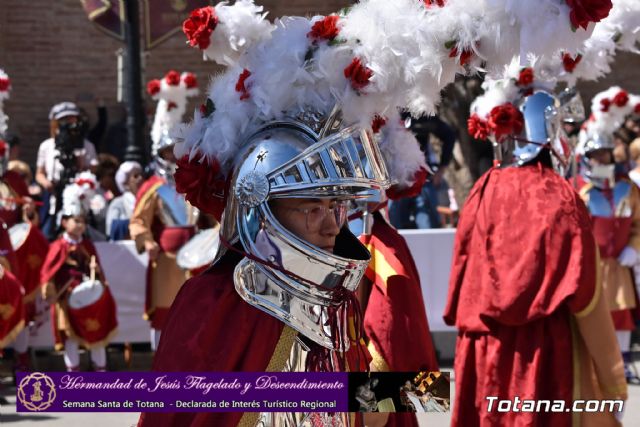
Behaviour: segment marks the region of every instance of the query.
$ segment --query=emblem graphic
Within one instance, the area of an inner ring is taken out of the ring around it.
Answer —
[[[34,372],[22,379],[17,389],[17,399],[30,411],[44,411],[52,405],[56,397],[56,390],[54,382],[50,377],[43,373]]]

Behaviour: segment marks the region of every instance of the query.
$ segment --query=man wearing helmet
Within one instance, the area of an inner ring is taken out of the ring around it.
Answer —
[[[445,322],[458,328],[455,363],[457,400],[453,408],[452,426],[505,425],[546,425],[569,426],[580,417],[582,424],[590,421],[602,425],[618,425],[614,413],[528,412],[519,406],[518,411],[500,412],[487,398],[562,401],[568,406],[577,399],[607,398],[624,400],[627,395],[622,366],[605,300],[601,298],[597,270],[597,249],[591,232],[588,211],[564,176],[571,153],[562,130],[563,106],[555,96],[532,85],[530,95],[521,95],[515,79],[506,78],[488,83],[487,92],[473,103],[469,129],[473,135],[487,128],[496,154],[496,165],[476,182],[467,200],[457,229],[447,305],[444,315]],[[493,100],[507,98],[508,103],[495,106]],[[499,91],[511,92],[511,96],[500,96]],[[546,379],[540,382],[540,372]]]
[[[180,74],[171,70],[162,80],[152,80],[157,89],[148,92],[159,100],[151,133],[154,174],[142,184],[137,192],[134,211],[129,224],[129,233],[139,252],[146,252],[149,257],[145,302],[145,318],[151,322],[151,340],[152,350],[156,349],[164,326],[167,313],[180,287],[187,278],[186,272],[176,264],[176,252],[194,235],[198,212],[176,190],[173,176],[176,166],[176,158],[173,152],[175,140],[168,134],[172,127],[180,121],[186,107],[187,96],[197,93],[197,89],[193,89],[194,83],[185,78],[189,73]]]
[[[604,131],[589,134],[589,130],[595,126],[590,122],[587,127],[581,134],[581,176],[585,184],[580,188],[580,194],[590,212],[592,218],[594,234],[599,249],[603,294],[610,310],[625,365],[625,375],[628,382],[640,380],[629,368],[631,361],[630,347],[631,333],[635,328],[634,311],[637,302],[631,269],[637,262],[640,249],[640,191],[626,176],[616,176],[613,155],[614,146],[612,136]]]

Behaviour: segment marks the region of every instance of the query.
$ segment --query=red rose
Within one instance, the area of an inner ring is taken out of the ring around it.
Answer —
[[[427,179],[428,175],[428,171],[424,168],[420,168],[414,175],[414,180],[413,184],[409,187],[400,188],[397,184],[393,186],[386,190],[386,194],[389,199],[394,200],[398,200],[403,198],[414,197],[420,194],[421,190],[425,183]]]
[[[621,90],[614,96],[613,101],[613,102],[616,106],[621,107],[625,106],[628,102],[629,101],[629,97],[627,92],[623,90]]]
[[[177,104],[175,102],[171,101],[170,101],[167,106],[167,111],[170,111],[176,108],[177,108]]]
[[[0,157],[5,157],[5,156],[7,152],[8,145],[7,144],[4,140],[0,139]]]
[[[359,90],[363,88],[369,84],[369,81],[373,74],[373,72],[370,68],[363,66],[359,58],[354,58],[348,67],[344,68],[344,73],[345,77],[351,81],[351,85],[354,90]]]
[[[524,124],[524,120],[521,112],[511,103],[507,103],[493,108],[490,113],[488,123],[490,129],[493,133],[498,141],[499,141],[508,135],[517,135],[522,131]]]
[[[469,62],[469,61],[473,55],[473,51],[472,50],[464,49],[460,54],[459,61],[460,65],[464,66],[465,64]],[[457,47],[453,47],[450,51],[449,56],[450,58],[454,58],[458,56],[458,51]]]
[[[0,78],[0,91],[4,91],[3,92],[8,90],[10,86],[10,79],[8,78]]]
[[[322,20],[315,22],[307,36],[311,38],[316,40],[320,39],[331,40],[335,39],[339,33],[339,29],[337,25],[339,20],[339,16],[335,15],[325,16]]]
[[[245,85],[245,82],[248,77],[251,76],[251,72],[249,70],[245,69],[244,69],[242,73],[240,75],[235,87],[235,90],[240,93],[241,93],[240,100],[244,100],[249,98],[250,96],[248,89]]]
[[[600,108],[602,112],[608,112],[611,105],[611,100],[607,99],[609,98],[605,98],[601,100],[600,99],[601,108]]]
[[[382,127],[386,124],[386,118],[379,115],[375,115],[371,125],[372,130],[374,133],[378,133]]]
[[[525,68],[520,71],[517,83],[518,86],[528,86],[532,84],[534,80],[534,73],[532,68],[528,67],[526,68]]]
[[[489,134],[489,130],[488,123],[477,115],[478,114],[474,114],[467,120],[468,130],[469,134],[475,139],[482,140],[486,140]]]
[[[147,92],[152,96],[156,95],[160,90],[161,88],[161,84],[160,80],[156,79],[153,79],[147,83]]]
[[[187,88],[193,88],[197,87],[197,81],[196,76],[192,73],[186,73],[182,80],[185,84]]]
[[[205,104],[201,104],[199,107],[199,110],[201,114],[201,116],[205,117],[206,116],[208,111],[207,110],[207,106]]]
[[[612,7],[612,0],[566,0],[567,4],[571,10],[570,15],[570,20],[573,28],[576,29],[580,27],[586,30],[589,23],[592,22],[598,22],[608,16],[609,12]]]
[[[423,2],[427,8],[429,8],[433,6],[442,7],[444,7],[445,3],[445,0],[423,0]]]
[[[640,114],[640,103],[639,103],[635,105],[634,109],[634,113],[639,114]]]
[[[579,54],[574,58],[569,54],[565,52],[562,56],[563,66],[565,71],[569,73],[572,73],[577,65],[581,62],[582,56],[583,55]]]
[[[220,173],[220,167],[218,163],[215,159],[208,161],[205,157],[198,161],[199,156],[195,157],[189,162],[189,156],[185,156],[177,161],[177,167],[174,177],[176,185],[176,191],[185,195],[185,197],[191,204],[204,212],[212,214],[219,222],[225,206],[227,185],[225,179]]]
[[[178,86],[180,82],[180,75],[181,74],[176,71],[172,70],[165,75],[165,79],[168,85],[173,86]]]
[[[190,17],[183,22],[183,31],[187,37],[191,47],[198,45],[199,48],[204,50],[208,48],[210,44],[210,36],[215,29],[218,23],[218,19],[215,10],[212,6],[208,6],[192,11]]]

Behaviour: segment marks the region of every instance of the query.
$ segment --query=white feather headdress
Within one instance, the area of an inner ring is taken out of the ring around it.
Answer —
[[[5,134],[7,130],[8,126],[8,117],[4,111],[4,106],[3,104],[6,99],[9,99],[10,95],[11,85],[9,77],[4,71],[5,70],[0,69],[0,136]]]
[[[310,19],[299,17],[277,19],[273,25],[266,23],[261,7],[254,6],[250,0],[241,0],[231,6],[224,4],[194,12],[183,27],[192,46],[199,46],[207,57],[229,67],[225,73],[214,78],[209,87],[207,101],[189,125],[182,126],[178,134],[182,141],[176,146],[176,155],[220,165],[221,180],[230,173],[234,156],[243,143],[243,136],[265,122],[286,117],[295,117],[305,110],[327,115],[338,105],[346,123],[370,127],[374,117],[393,117],[399,108],[407,108],[414,116],[433,113],[442,89],[454,79],[456,74],[487,70],[501,70],[515,55],[531,52],[540,55],[553,53],[560,49],[573,53],[592,32],[594,22],[606,17],[608,0],[596,1],[599,9],[587,19],[576,13],[575,3],[562,0],[521,1],[509,0],[449,0],[442,2],[411,0],[364,0],[338,14]],[[421,162],[416,161],[400,164],[395,159],[408,159],[404,154],[411,153],[418,157],[419,149],[408,149],[409,139],[397,138],[397,144],[383,144],[391,175],[397,182],[409,183],[415,171],[408,172],[409,167],[421,167]]]
[[[591,104],[591,115],[588,120],[584,123],[580,133],[580,141],[582,142],[592,135],[605,135],[610,136],[623,125],[626,117],[630,114],[636,112],[640,113],[640,96],[632,94],[617,86],[613,86],[595,95]]]
[[[155,79],[148,82],[147,87],[147,91],[152,98],[158,101],[154,120],[151,131],[151,137],[153,142],[152,153],[156,154],[162,138],[169,135],[174,127],[181,122],[187,106],[187,98],[198,94],[197,81],[194,74],[187,72],[180,73],[172,70],[167,73],[162,79]]]
[[[103,196],[97,193],[98,183],[96,177],[90,172],[86,171],[77,174],[72,182],[65,187],[62,197],[63,201],[61,216],[79,216],[86,215],[90,212],[97,213],[104,209],[106,202]]]

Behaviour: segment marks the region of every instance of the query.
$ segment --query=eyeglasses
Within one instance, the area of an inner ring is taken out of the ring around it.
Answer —
[[[292,210],[304,213],[306,217],[306,226],[308,231],[313,232],[319,231],[322,227],[322,225],[328,214],[333,214],[337,225],[340,229],[344,225],[347,219],[347,215],[348,207],[346,202],[337,202],[333,207],[317,206],[310,208],[289,208]]]

